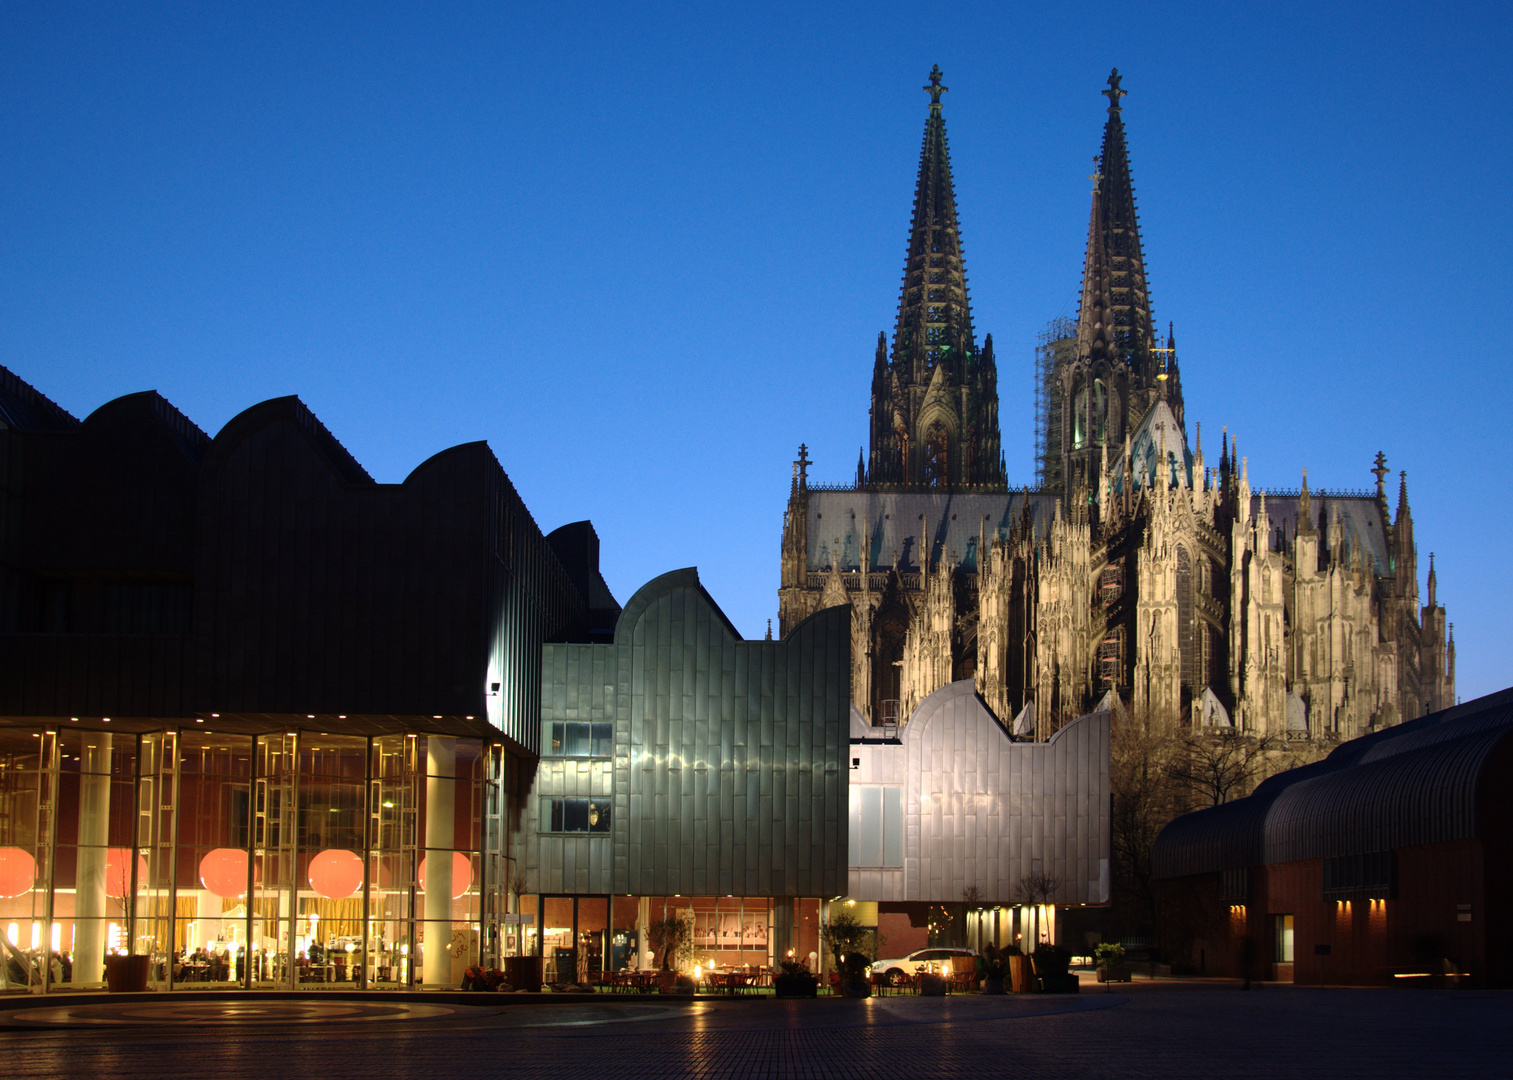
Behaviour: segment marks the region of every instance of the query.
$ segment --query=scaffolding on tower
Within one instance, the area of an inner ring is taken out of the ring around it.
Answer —
[[[1040,490],[1059,490],[1062,484],[1060,435],[1061,421],[1061,402],[1054,389],[1059,370],[1075,359],[1077,324],[1075,318],[1059,317],[1050,321],[1038,336],[1035,354],[1035,412],[1036,484]]]

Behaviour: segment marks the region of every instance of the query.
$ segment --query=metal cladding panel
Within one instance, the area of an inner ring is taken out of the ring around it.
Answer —
[[[1513,730],[1505,727],[1431,745],[1414,752],[1388,757],[1291,786],[1279,795],[1267,814],[1261,861],[1269,864],[1388,850],[1397,847],[1470,838],[1477,835],[1477,781],[1491,753]]]
[[[1510,689],[1341,744],[1327,759],[1270,777],[1248,798],[1180,817],[1160,833],[1153,853],[1156,877],[1170,878],[1242,869],[1257,865],[1342,856],[1479,836],[1478,794],[1489,781],[1486,769],[1496,750],[1513,732],[1513,693]]]
[[[598,781],[613,786],[612,855],[590,857],[592,891],[639,894],[837,895],[845,888],[845,847],[834,838],[845,822],[850,625],[844,608],[825,612],[800,625],[782,642],[743,642],[688,569],[663,576],[646,585],[628,602],[617,627],[615,645],[549,645],[548,677],[584,682],[577,694],[546,689],[543,699],[559,709],[576,700],[578,718],[615,722],[615,763]],[[523,850],[556,850],[525,835]],[[568,839],[569,844],[603,843],[602,838]],[[522,827],[535,832],[534,807]]]
[[[970,680],[951,684],[924,699],[894,742],[853,741],[848,756],[859,760],[851,783],[896,785],[904,788],[903,867],[898,870],[852,867],[847,878],[852,897],[861,900],[959,902],[962,890],[975,885],[989,902],[1013,902],[1020,883],[1039,860],[1043,872],[1061,882],[1058,898],[1063,902],[1104,902],[1107,898],[1101,869],[1108,856],[1109,823],[1108,796],[1109,717],[1098,713],[1074,721],[1046,743],[1014,743],[978,697]]]

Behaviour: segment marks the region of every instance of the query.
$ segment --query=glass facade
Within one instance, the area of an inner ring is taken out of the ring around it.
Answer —
[[[427,734],[341,735],[291,730],[257,735],[185,727],[144,733],[2,727],[0,735],[0,991],[101,988],[111,957],[142,956],[149,985],[159,988],[457,987],[470,965],[497,966],[511,942],[500,932],[506,885],[503,749],[480,740]]]

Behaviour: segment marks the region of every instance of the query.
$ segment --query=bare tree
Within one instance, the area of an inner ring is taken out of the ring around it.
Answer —
[[[507,891],[515,896],[517,905],[521,897],[527,893],[528,883],[523,871],[517,869],[508,877]]]
[[[1022,904],[1033,905],[1052,903],[1061,886],[1061,881],[1042,872],[1036,871],[1022,877],[1016,890],[1018,902]]]
[[[1112,720],[1110,770],[1111,818],[1111,846],[1117,881],[1134,906],[1140,922],[1152,928],[1156,925],[1156,905],[1152,856],[1157,836],[1170,821],[1187,809],[1187,800],[1172,775],[1174,761],[1180,754],[1181,741],[1174,722],[1117,709]]]
[[[1216,733],[1193,732],[1182,739],[1172,760],[1171,777],[1182,793],[1195,805],[1217,805],[1247,794],[1262,776],[1268,757],[1277,747],[1275,736],[1258,736],[1231,731]]]

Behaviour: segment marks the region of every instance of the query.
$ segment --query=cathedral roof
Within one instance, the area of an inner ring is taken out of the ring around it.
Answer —
[[[1382,515],[1377,500],[1368,494],[1332,495],[1325,491],[1315,491],[1310,494],[1312,523],[1321,537],[1321,545],[1328,546],[1332,520],[1338,513],[1343,543],[1347,545],[1361,544],[1376,576],[1385,577],[1392,575],[1388,538],[1384,533]],[[1297,531],[1300,494],[1295,492],[1280,494],[1266,492],[1265,503],[1271,530],[1271,548],[1278,551],[1290,545]],[[1260,498],[1259,494],[1252,497],[1252,514],[1259,512]]]
[[[809,571],[829,570],[833,552],[838,554],[841,571],[860,570],[863,546],[869,546],[871,571],[884,571],[893,567],[896,556],[899,570],[916,573],[921,567],[922,531],[926,528],[933,563],[949,556],[966,571],[976,570],[976,552],[980,530],[988,538],[1007,538],[1028,505],[1037,536],[1044,535],[1055,512],[1058,496],[1031,492],[985,494],[919,493],[870,493],[862,490],[810,490],[807,503],[809,547],[806,564]]]
[[[1193,487],[1192,469],[1194,458],[1188,448],[1184,431],[1166,401],[1159,401],[1146,415],[1130,440],[1131,469],[1138,487],[1144,488],[1156,485],[1163,447],[1165,451],[1168,471],[1164,478],[1168,485]],[[1124,491],[1124,465],[1122,451],[1118,451],[1117,463],[1110,466],[1110,478],[1116,494]],[[1116,458],[1115,449],[1110,447],[1110,459]]]

